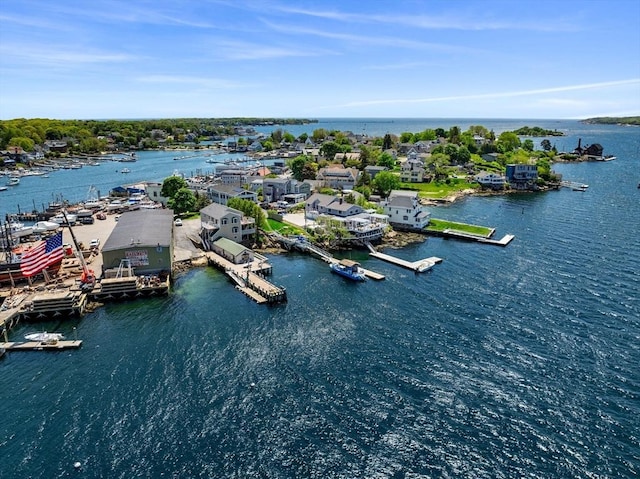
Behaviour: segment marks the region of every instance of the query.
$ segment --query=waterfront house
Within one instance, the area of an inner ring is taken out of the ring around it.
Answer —
[[[360,206],[348,203],[341,197],[317,193],[313,193],[305,202],[305,214],[309,217],[316,217],[321,214],[323,214],[340,217],[344,218],[362,213],[364,210]]]
[[[103,273],[108,269],[118,268],[123,260],[127,260],[136,275],[145,275],[171,271],[173,254],[172,245],[173,211],[167,209],[140,209],[140,210],[128,212],[122,215],[102,248]],[[98,276],[101,272],[95,272]]]
[[[211,201],[222,205],[226,205],[229,199],[234,198],[245,199],[253,202],[257,202],[257,193],[254,191],[245,189],[237,185],[221,184],[213,184],[207,186],[206,191],[207,196]]]
[[[349,240],[361,244],[368,242],[376,242],[380,241],[389,227],[388,216],[375,213],[375,209],[354,215],[345,218],[331,217],[331,221],[339,222],[349,235]],[[317,218],[316,222],[322,224],[324,215]]]
[[[511,188],[521,190],[530,190],[537,188],[538,170],[536,164],[508,164],[506,167],[506,179]]]
[[[430,215],[426,208],[419,202],[418,192],[401,190],[392,190],[387,200],[382,202],[385,214],[389,216],[389,222],[394,228],[402,230],[407,230],[422,231],[428,224],[430,219]]]
[[[211,250],[220,256],[235,264],[244,264],[251,263],[254,258],[254,252],[250,249],[227,238],[221,237],[214,241],[211,245]]]
[[[482,187],[494,189],[496,190],[503,189],[506,183],[506,176],[502,175],[485,171],[482,171],[474,176],[474,180],[479,183]]]
[[[256,230],[255,219],[250,217],[244,217],[241,211],[216,203],[212,203],[201,210],[200,209],[201,221],[201,229],[200,234],[205,250],[210,249],[213,242],[220,238],[226,238],[239,243],[248,243],[252,241],[255,236]]]

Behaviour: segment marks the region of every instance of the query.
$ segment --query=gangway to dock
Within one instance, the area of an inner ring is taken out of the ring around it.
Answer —
[[[382,260],[414,271],[415,272],[424,272],[430,270],[434,265],[443,261],[442,259],[435,256],[412,262],[390,255],[376,251],[374,247],[369,243],[366,244],[370,252],[370,256],[377,258]]]

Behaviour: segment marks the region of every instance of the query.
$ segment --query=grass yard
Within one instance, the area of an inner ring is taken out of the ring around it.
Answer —
[[[472,184],[460,179],[456,179],[448,184],[443,182],[417,183],[401,183],[400,188],[407,190],[418,191],[420,197],[435,199],[442,199],[464,190],[467,189],[477,188],[477,184]]]
[[[299,235],[305,233],[303,229],[293,225],[287,223],[283,223],[273,219],[267,218],[266,223],[267,221],[267,230],[271,231],[275,231],[285,236],[290,235]]]
[[[493,231],[493,229],[488,227],[454,222],[432,218],[427,226],[426,230],[429,231],[441,232],[448,229],[451,230],[484,237],[489,237]]]

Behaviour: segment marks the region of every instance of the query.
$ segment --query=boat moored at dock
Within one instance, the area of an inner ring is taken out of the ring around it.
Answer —
[[[361,266],[358,262],[347,259],[343,259],[338,262],[334,262],[330,263],[330,267],[333,272],[351,280],[356,281],[365,281],[366,277],[365,272]]]

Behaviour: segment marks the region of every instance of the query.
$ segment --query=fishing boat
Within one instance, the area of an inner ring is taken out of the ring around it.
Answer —
[[[334,262],[330,263],[330,267],[333,272],[354,281],[365,281],[366,278],[364,270],[359,263],[351,260],[343,259],[339,262]]]

